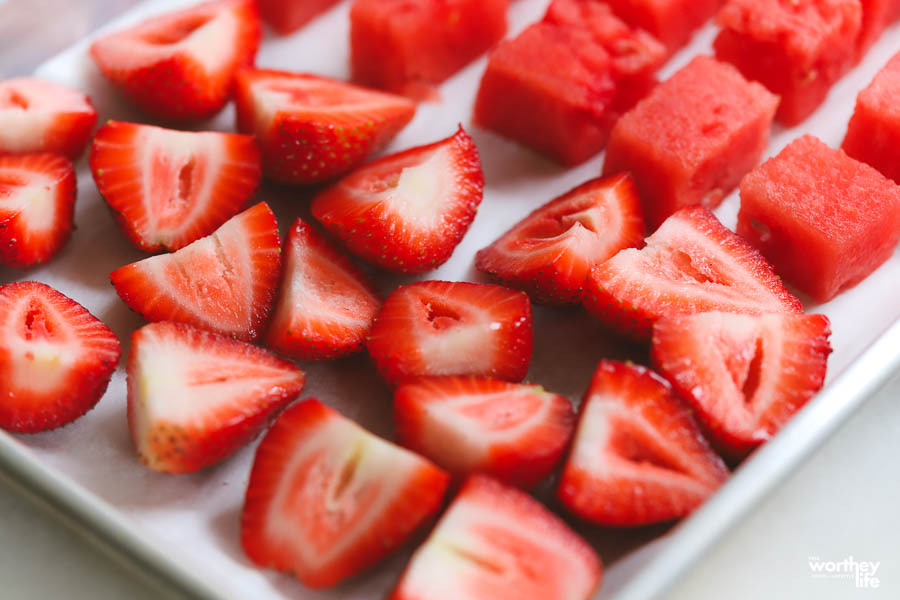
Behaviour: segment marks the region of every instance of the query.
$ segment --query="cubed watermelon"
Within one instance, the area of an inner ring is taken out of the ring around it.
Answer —
[[[729,0],[716,17],[722,29],[713,43],[718,59],[732,63],[749,79],[761,82],[771,91],[782,97],[776,117],[779,122],[791,126],[803,121],[824,101],[832,85],[855,64],[857,56],[857,40],[860,32],[862,13],[860,0]]]
[[[860,59],[875,41],[880,37],[885,28],[900,17],[900,0],[861,0],[862,8],[862,23],[858,43],[858,50]]]
[[[892,255],[900,237],[900,188],[873,168],[849,157],[843,151],[830,148],[813,136],[803,136],[790,144],[779,154],[748,174],[740,184],[741,205],[738,219],[737,232],[760,250],[785,280],[807,294],[816,302],[824,302],[861,281]]]
[[[900,103],[900,53],[897,53],[858,96],[854,113],[849,123],[848,130],[842,146],[843,150],[851,157],[869,164],[900,185]]]
[[[695,30],[711,19],[722,4],[724,0],[606,0],[614,12],[623,20],[634,27],[643,29],[652,34],[666,46],[670,54],[677,50],[688,42]]]
[[[336,4],[340,0],[257,0],[260,11],[267,24],[277,33],[281,35],[288,34],[300,28],[313,18]]]
[[[681,207],[700,204],[713,208],[737,185],[743,175],[756,165],[768,143],[770,125],[779,100],[761,85],[746,81],[735,68],[707,56],[698,56],[668,80],[662,83],[617,122],[610,136],[604,168],[605,175],[629,170],[638,186],[648,227],[653,230]]]
[[[505,35],[507,25],[506,14],[509,0],[356,0],[351,9],[351,64],[353,79],[360,83],[420,98],[429,98],[435,94],[435,87],[489,49]]]

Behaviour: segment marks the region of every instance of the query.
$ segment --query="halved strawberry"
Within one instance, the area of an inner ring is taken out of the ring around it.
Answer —
[[[444,140],[385,157],[360,168],[317,196],[311,204],[312,214],[350,250],[368,262],[387,270],[406,273],[419,273],[433,269],[445,262],[466,233],[482,199],[484,180],[477,148],[461,126],[456,134]]]
[[[463,476],[477,472],[487,473],[506,483],[527,488],[533,487],[548,475],[560,460],[573,430],[575,419],[571,403],[565,397],[545,391],[542,387],[477,377],[440,377],[421,379],[399,387],[394,395],[394,422],[398,442],[433,460],[456,476]]]
[[[211,233],[246,206],[248,200],[255,192],[261,176],[260,155],[252,136],[212,132],[186,132],[124,122],[110,121],[98,130],[91,149],[90,162],[94,180],[127,237],[135,246],[144,251],[175,250]]]
[[[265,202],[256,205],[229,220],[211,235],[200,239],[173,253],[154,256],[122,267],[112,272],[110,278],[117,292],[130,307],[149,321],[178,321],[252,341],[259,337],[270,313],[281,268],[281,250],[276,218]]]
[[[716,312],[660,319],[654,327],[652,349],[654,363],[691,405],[718,448],[732,458],[740,458],[776,434],[785,423],[811,399],[824,383],[830,346],[830,323],[825,315],[787,314],[744,315]]]
[[[250,476],[242,518],[242,545],[249,558],[259,565],[292,572],[306,585],[315,588],[331,586],[375,564],[403,544],[420,526],[438,511],[450,477],[425,459],[375,436],[332,409],[312,398],[289,408],[276,422],[260,444]]]
[[[361,351],[381,302],[380,298],[366,275],[322,234],[298,218],[292,227],[285,245],[283,277],[275,310],[266,338],[266,344],[271,348],[289,357],[301,360],[333,359]]]
[[[88,96],[57,84],[32,78],[15,78],[0,82],[0,153],[26,153],[49,152],[62,154],[73,160],[79,156],[88,142],[97,118],[97,113]]]
[[[235,74],[238,69],[253,65],[261,36],[261,24],[255,0],[215,0],[150,19],[134,27],[102,37],[91,45],[90,52],[100,70],[128,99],[150,115],[172,121],[200,120],[211,117],[221,109],[232,94]]]
[[[23,281],[0,286],[0,404],[0,427],[13,432],[34,433],[63,426],[82,416],[99,401],[106,389],[120,356],[120,345],[113,332],[78,303],[45,284],[33,281]]]
[[[666,381],[645,367],[611,361],[600,361],[583,401],[580,418],[570,455],[565,465],[557,492],[564,505],[575,514],[589,521],[609,526],[635,526],[677,519],[690,513],[718,488],[729,475],[720,457],[711,450],[689,408],[674,392]]]
[[[127,370],[129,429],[141,462],[151,469],[171,473],[189,473],[211,465],[229,456],[254,439],[284,406],[299,395],[305,380],[305,374],[294,365],[255,346],[180,323],[162,322],[147,325],[134,332]]]
[[[610,258],[621,249],[641,246],[645,229],[636,188],[629,174],[622,174],[590,180],[532,212],[487,248],[480,250],[476,256],[476,267],[510,286],[525,290],[535,301],[559,305],[576,304],[580,302],[591,269]]]
[[[466,483],[425,543],[415,552],[390,600],[587,600],[601,584],[602,564],[593,549],[560,519],[531,497],[516,488],[508,487],[486,476],[473,476]]]
[[[463,282],[423,281],[399,287],[387,298],[372,327],[367,346],[370,355],[380,373],[389,384],[398,384],[420,376],[463,375],[479,375],[520,382],[527,373],[531,358],[533,341],[531,307],[527,295],[501,286]]]
[[[247,69],[238,73],[235,96],[238,128],[243,132],[255,134],[262,148],[266,174],[278,181],[296,184],[312,184],[330,180],[351,170],[395,136],[414,116],[417,106],[406,98],[315,75],[266,70]]]
[[[659,317],[719,310],[729,312],[755,314],[770,312],[800,312],[801,302],[786,290],[782,282],[762,255],[744,240],[723,226],[709,209],[700,205],[679,210],[665,221],[655,233],[648,238],[643,249],[626,249],[593,270],[589,278],[583,303],[589,312],[609,326],[637,340],[649,338],[653,324]]]
[[[72,230],[77,183],[72,163],[62,155],[45,153],[0,156],[0,261],[3,265],[22,268],[45,262],[52,258],[68,240]]]

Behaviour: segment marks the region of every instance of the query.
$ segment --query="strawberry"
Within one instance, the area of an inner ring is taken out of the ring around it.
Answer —
[[[23,281],[0,286],[0,404],[0,427],[9,431],[24,433],[35,433],[63,426],[82,416],[96,404],[105,391],[121,354],[119,341],[110,330],[78,303],[45,284],[33,281]]]
[[[110,278],[117,292],[130,307],[149,321],[174,321],[186,323],[251,341],[259,337],[268,318],[281,268],[280,241],[275,216],[266,203],[259,203],[229,220],[211,235],[200,239],[171,254],[157,255],[122,267],[112,272]]]
[[[526,291],[535,301],[558,305],[579,304],[591,268],[607,260],[622,249],[641,245],[644,234],[644,224],[635,185],[627,172],[614,176],[590,180],[532,212],[487,248],[480,250],[476,256],[476,267],[506,284]]]
[[[46,153],[0,156],[0,264],[22,268],[46,262],[52,258],[68,240],[72,231],[77,183],[72,163],[62,155]]]
[[[386,381],[393,385],[421,376],[460,375],[480,375],[520,382],[527,373],[532,351],[532,315],[527,295],[496,285],[461,282],[423,281],[399,287],[387,298],[372,327],[368,342],[368,351],[377,368]]]
[[[181,323],[161,322],[144,326],[134,333],[127,366],[128,404],[128,420],[132,438],[142,463],[154,470],[170,473],[188,473],[207,467],[229,456],[254,439],[280,410],[300,393],[306,377],[299,368],[255,346]]]
[[[455,475],[462,476],[477,472],[487,473],[506,483],[527,488],[533,487],[548,475],[560,460],[573,430],[575,418],[571,404],[567,398],[546,391],[539,386],[511,383],[494,379],[471,377],[442,377],[421,379],[397,388],[394,398],[394,420],[398,442],[431,459]]]
[[[314,75],[265,70],[246,69],[238,73],[235,96],[238,128],[241,132],[254,134],[262,146],[266,174],[277,181],[294,184],[312,184],[330,180],[353,169],[394,137],[414,116],[417,106],[406,98]]]
[[[718,488],[729,474],[723,462],[709,447],[690,411],[665,380],[643,366],[601,360],[583,400],[580,418],[570,455],[565,465],[557,492],[562,503],[575,514],[592,522],[612,526],[643,525],[680,518],[690,513]]]
[[[87,144],[97,119],[97,113],[88,96],[57,84],[32,78],[15,78],[0,82],[0,153],[25,153],[48,152],[62,154],[73,160],[79,156]]]
[[[318,588],[331,586],[370,567],[398,548],[439,509],[450,477],[429,462],[370,433],[329,407],[311,398],[294,406],[278,419],[259,446],[250,476],[242,518],[242,545],[249,558],[258,565],[294,573],[305,585]]]
[[[508,487],[486,476],[477,475],[469,479],[427,540],[414,554],[390,600],[587,600],[599,586],[602,578],[602,564],[593,549],[560,519],[531,497],[516,488]]]
[[[828,318],[823,315],[789,314],[774,313],[756,316],[714,312],[660,319],[654,328],[652,342],[653,362],[694,409],[717,448],[731,458],[741,458],[751,450],[771,437],[799,410],[808,402],[823,385],[831,349],[828,339],[831,332]]]
[[[127,237],[135,246],[144,251],[175,250],[211,233],[246,206],[248,200],[255,192],[261,176],[260,155],[252,136],[212,132],[184,132],[131,123],[110,121],[97,132],[91,149],[90,162],[94,180]]]
[[[406,273],[419,273],[433,269],[445,262],[466,233],[482,199],[484,180],[477,148],[461,126],[456,134],[444,140],[385,157],[360,168],[317,196],[311,206],[313,216],[354,253],[371,264],[390,271]]]
[[[654,234],[647,238],[645,249],[625,249],[592,271],[584,301],[587,310],[601,321],[624,334],[636,339],[649,339],[653,323],[660,317],[717,310],[729,312],[756,314],[767,312],[800,312],[801,302],[786,290],[780,279],[759,252],[720,223],[707,207],[693,206],[680,210],[667,219]]]
[[[365,339],[382,302],[367,276],[323,235],[298,218],[292,227],[285,245],[283,278],[275,310],[266,338],[266,344],[271,348],[291,358],[302,360],[333,359],[364,350]]]
[[[253,65],[261,36],[261,24],[255,0],[215,0],[150,19],[134,27],[102,37],[91,45],[90,52],[101,72],[132,102],[149,115],[166,120],[179,122],[206,119],[218,113],[231,96],[236,70]]]

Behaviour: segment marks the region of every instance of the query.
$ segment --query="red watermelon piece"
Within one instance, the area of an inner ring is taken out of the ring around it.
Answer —
[[[862,20],[861,29],[858,40],[858,51],[860,60],[872,45],[878,40],[885,28],[900,17],[900,0],[861,0],[862,10]]]
[[[663,43],[671,54],[689,41],[695,30],[711,19],[722,4],[724,0],[606,0],[607,3],[618,16],[632,26],[641,28],[651,33]]]
[[[338,0],[257,0],[261,15],[267,24],[279,35],[286,35],[299,29],[316,16],[337,4]]]

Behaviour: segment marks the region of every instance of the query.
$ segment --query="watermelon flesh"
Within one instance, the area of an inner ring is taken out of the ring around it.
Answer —
[[[661,41],[666,47],[669,54],[673,53],[688,42],[696,29],[712,18],[722,4],[724,0],[605,0],[616,15],[631,26],[645,30]]]
[[[316,16],[337,4],[339,0],[257,0],[261,15],[269,26],[279,35],[286,35],[300,28]]]
[[[888,25],[900,18],[900,0],[861,0],[862,10],[862,19],[861,30],[858,41],[858,47],[859,59],[863,57],[872,44],[876,42]]]
[[[779,154],[746,176],[740,186],[741,204],[736,232],[760,250],[783,278],[817,302],[824,302],[861,281],[892,255],[900,236],[900,188],[874,169],[847,156],[843,151],[830,148],[815,137],[807,135],[792,142]]]

